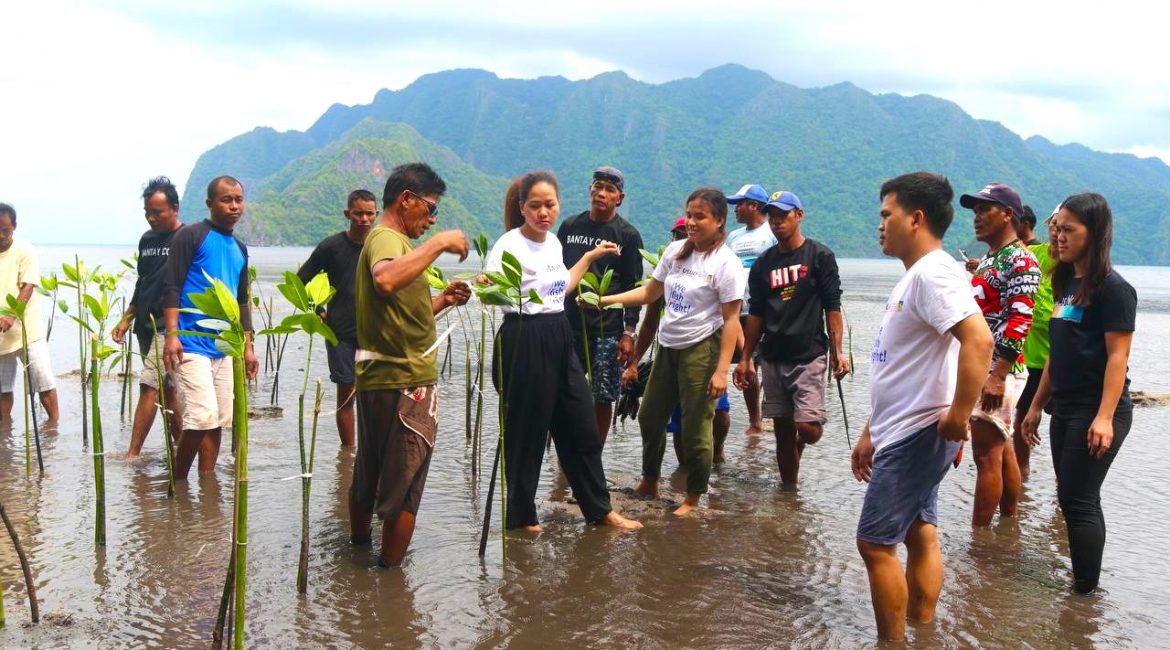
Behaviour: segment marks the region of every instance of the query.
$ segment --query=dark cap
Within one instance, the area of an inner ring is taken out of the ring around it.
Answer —
[[[608,166],[604,166],[595,170],[592,175],[592,180],[603,180],[614,184],[620,191],[624,192],[624,176],[622,172],[614,167]]]
[[[963,194],[960,198],[960,204],[963,208],[972,209],[977,201],[988,201],[1012,209],[1013,219],[1017,221],[1024,216],[1022,201],[1018,192],[1010,186],[1002,183],[992,182],[974,194]]]

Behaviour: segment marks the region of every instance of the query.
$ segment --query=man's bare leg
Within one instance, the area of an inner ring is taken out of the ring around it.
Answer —
[[[59,412],[57,390],[54,388],[41,392],[39,395],[41,404],[44,409],[47,416],[47,423],[52,424],[57,423],[59,416]]]
[[[1016,458],[1013,439],[1013,443],[1004,443],[1003,448],[1002,463],[1001,467],[1003,488],[999,503],[1001,517],[1008,517],[1015,518],[1018,514],[1018,504],[1022,486],[1021,471]]]
[[[147,436],[153,424],[157,408],[158,390],[145,384],[139,384],[140,390],[140,396],[134,414],[131,437],[128,450],[125,457],[128,461],[138,458]]]
[[[760,392],[761,394],[760,384],[758,379],[746,387],[743,391],[744,397],[749,418],[749,425],[743,434],[751,436],[757,436],[762,434],[764,430],[764,423],[761,414]]]
[[[916,520],[911,526],[905,539],[907,551],[906,579],[908,590],[907,618],[919,622],[928,622],[933,620],[943,581],[943,560],[938,540],[936,527],[921,520]]]
[[[713,463],[717,464],[721,464],[725,462],[724,446],[730,427],[730,413],[725,411],[716,410],[713,419]]]
[[[797,425],[792,418],[774,418],[773,423],[776,442],[776,459],[781,476],[782,484],[795,485],[798,479],[800,460],[804,445],[803,441],[798,438]]]
[[[908,596],[907,578],[898,559],[895,545],[879,545],[857,539],[857,547],[865,563],[870,585],[871,598],[879,639],[890,641],[900,641],[904,639],[905,621],[907,612]]]
[[[400,566],[403,561],[415,528],[416,518],[415,514],[402,510],[394,521],[385,521],[383,525],[380,564],[388,568]]]
[[[11,413],[14,401],[14,392],[6,392],[4,393],[0,393],[0,421],[11,423]]]
[[[342,384],[337,385],[337,398],[336,402],[337,408],[335,416],[341,446],[352,448],[356,446],[354,404],[356,400],[356,395],[353,384]]]
[[[972,446],[977,472],[972,522],[973,527],[985,527],[990,526],[1003,492],[1003,457],[1005,441],[1002,435],[994,425],[984,420],[971,419],[971,434]]]
[[[164,389],[164,393],[166,400],[166,406],[170,413],[170,434],[173,442],[177,442],[183,430],[182,423],[182,409],[176,387],[172,384],[168,383]]]
[[[595,417],[601,443],[604,448],[606,442],[612,419],[613,413],[613,403],[609,402],[595,402],[594,407]]]
[[[184,430],[179,438],[176,449],[173,469],[176,480],[186,480],[191,466],[196,456],[200,455],[200,473],[204,473],[204,451],[205,445],[209,450],[213,445],[215,455],[218,456],[220,428],[205,430]],[[215,459],[213,456],[210,463],[210,468],[214,469]],[[214,435],[214,443],[209,442],[205,443],[205,439],[210,438]]]
[[[221,428],[216,428],[205,433],[199,452],[199,474],[207,474],[213,472],[219,455],[221,440]]]
[[[352,497],[347,496],[351,533],[351,543],[355,545],[360,545],[369,544],[371,540],[371,533],[372,513],[363,509]]]
[[[1013,427],[1013,436],[1012,441],[1015,454],[1020,475],[1021,483],[1027,480],[1030,474],[1030,456],[1031,448],[1023,438],[1020,428],[1019,418],[1016,418]]]

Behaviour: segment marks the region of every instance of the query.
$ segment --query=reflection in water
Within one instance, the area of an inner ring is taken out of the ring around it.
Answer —
[[[312,538],[308,595],[295,594],[295,573],[300,537],[300,483],[281,480],[299,473],[294,406],[299,341],[289,340],[281,399],[285,416],[252,421],[248,639],[254,647],[873,647],[874,630],[866,576],[852,538],[865,489],[848,472],[849,453],[836,400],[831,400],[824,439],[805,450],[800,487],[781,489],[771,434],[748,440],[742,398],[734,392],[727,463],[716,470],[700,516],[678,521],[667,504],[636,501],[621,489],[632,487],[640,468],[640,435],[635,421],[614,427],[603,455],[615,505],[647,526],[633,535],[585,525],[550,455],[537,496],[544,533],[510,536],[507,564],[501,564],[498,502],[486,559],[476,553],[496,431],[494,392],[486,395],[483,473],[473,481],[464,441],[462,363],[441,388],[441,429],[411,551],[401,571],[378,570],[373,548],[350,546],[345,498],[352,475],[353,452],[339,448],[331,417],[322,417],[311,507]],[[122,461],[130,424],[110,424],[107,436],[108,545],[103,552],[93,546],[92,457],[81,447],[77,376],[58,376],[62,413],[59,436],[42,436],[46,476],[24,480],[22,424],[0,432],[0,494],[30,553],[45,614],[72,614],[73,627],[22,629],[27,613],[9,544],[0,542],[9,628],[0,633],[2,646],[205,647],[215,620],[229,551],[232,504],[230,453],[223,453],[216,474],[178,483],[176,498],[168,501],[160,422],[137,462]],[[1065,526],[1057,509],[1047,442],[1036,453],[1019,520],[972,532],[968,524],[975,473],[970,461],[948,475],[940,489],[940,532],[947,574],[935,624],[907,627],[911,647],[1159,647],[1168,633],[1170,569],[1161,557],[1168,524],[1159,517],[1170,497],[1156,449],[1170,411],[1141,410],[1104,489],[1110,532],[1100,596],[1070,596]],[[859,421],[868,402],[864,345],[898,269],[882,262],[844,262],[847,310],[854,328],[858,375],[844,383],[851,414]],[[1170,335],[1170,313],[1142,312],[1134,345],[1134,387],[1170,393],[1170,379],[1141,361],[1158,355],[1158,337]],[[254,250],[267,293],[280,270],[293,267],[308,254],[304,249]],[[58,373],[75,369],[75,325],[58,319],[51,348]],[[111,381],[100,399],[110,422],[117,423],[121,387]],[[113,265],[126,251],[101,249],[82,253]],[[266,404],[272,376],[262,376],[252,399]],[[1170,286],[1170,271],[1145,271],[1160,286]],[[327,376],[323,353],[313,360],[312,375]],[[670,498],[678,499],[686,484],[675,474]],[[462,338],[456,337],[455,360],[461,360]]]

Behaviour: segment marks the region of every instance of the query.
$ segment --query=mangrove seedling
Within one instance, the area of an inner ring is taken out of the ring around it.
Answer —
[[[8,294],[6,298],[7,302],[6,306],[0,308],[0,315],[14,317],[19,324],[21,331],[21,345],[25,398],[24,402],[26,479],[31,476],[31,449],[34,436],[39,471],[43,476],[44,468],[39,433],[34,419],[35,415],[30,415],[30,410],[35,399],[35,395],[32,391],[29,364],[27,332],[25,325],[25,316],[27,303],[19,301],[14,294]],[[35,430],[35,437],[34,432],[30,432],[30,428]]]
[[[321,386],[318,380],[312,424],[310,445],[306,449],[304,405],[310,373],[314,338],[317,334],[333,345],[337,345],[338,340],[334,332],[321,318],[318,313],[332,298],[337,291],[329,285],[327,273],[320,272],[307,284],[303,283],[296,273],[285,271],[284,282],[277,285],[278,290],[289,300],[296,312],[284,318],[278,327],[260,332],[262,335],[279,334],[285,336],[298,332],[308,335],[302,388],[298,398],[298,433],[300,453],[302,492],[302,534],[296,584],[298,593],[306,593],[309,555],[309,508],[318,416],[320,408]]]
[[[180,310],[207,316],[196,323],[216,333],[183,331],[179,334],[213,338],[217,347],[232,359],[233,375],[233,438],[238,441],[235,454],[234,517],[232,536],[232,549],[223,604],[226,608],[229,596],[226,592],[234,594],[234,626],[233,645],[238,650],[244,648],[247,542],[248,468],[247,374],[244,361],[249,335],[243,330],[238,302],[231,290],[219,280],[205,275],[211,286],[200,293],[193,292],[187,295],[194,307]]]

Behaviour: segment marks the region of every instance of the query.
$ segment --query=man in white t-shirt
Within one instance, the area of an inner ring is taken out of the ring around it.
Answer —
[[[743,264],[745,277],[757,258],[777,243],[763,210],[770,196],[759,184],[748,184],[743,186],[733,195],[727,196],[728,204],[734,205],[736,221],[744,226],[729,233],[725,242],[739,258]],[[760,403],[760,382],[754,375],[742,390],[744,395],[749,417],[749,425],[744,435],[760,435],[763,431],[763,421]],[[741,314],[741,328],[746,327],[750,289],[746,289]],[[742,347],[738,347],[732,361],[732,365],[739,364]]]
[[[944,176],[926,172],[917,172],[893,178],[882,185],[879,236],[882,253],[900,259],[907,269],[887,300],[870,359],[871,416],[852,454],[852,470],[857,479],[869,482],[857,530],[857,546],[867,568],[879,639],[901,641],[904,637],[905,618],[924,623],[932,619],[943,581],[942,558],[938,540],[936,505],[939,485],[968,436],[968,420],[982,389],[993,349],[992,335],[969,289],[969,282],[961,266],[942,250],[941,241],[953,218],[953,190]],[[899,542],[907,546],[907,565],[904,571],[896,554]]]
[[[25,305],[24,320],[27,335],[29,372],[32,391],[38,393],[50,425],[56,422],[58,417],[58,404],[47,344],[44,339],[44,328],[39,311],[35,288],[40,281],[39,268],[35,251],[30,243],[13,237],[17,223],[16,210],[10,205],[0,202],[0,305],[7,307],[7,297],[12,296]],[[14,316],[1,316],[0,321],[0,421],[11,422],[15,385],[19,382],[23,387],[23,380],[18,371],[22,366],[23,345],[20,321]]]

